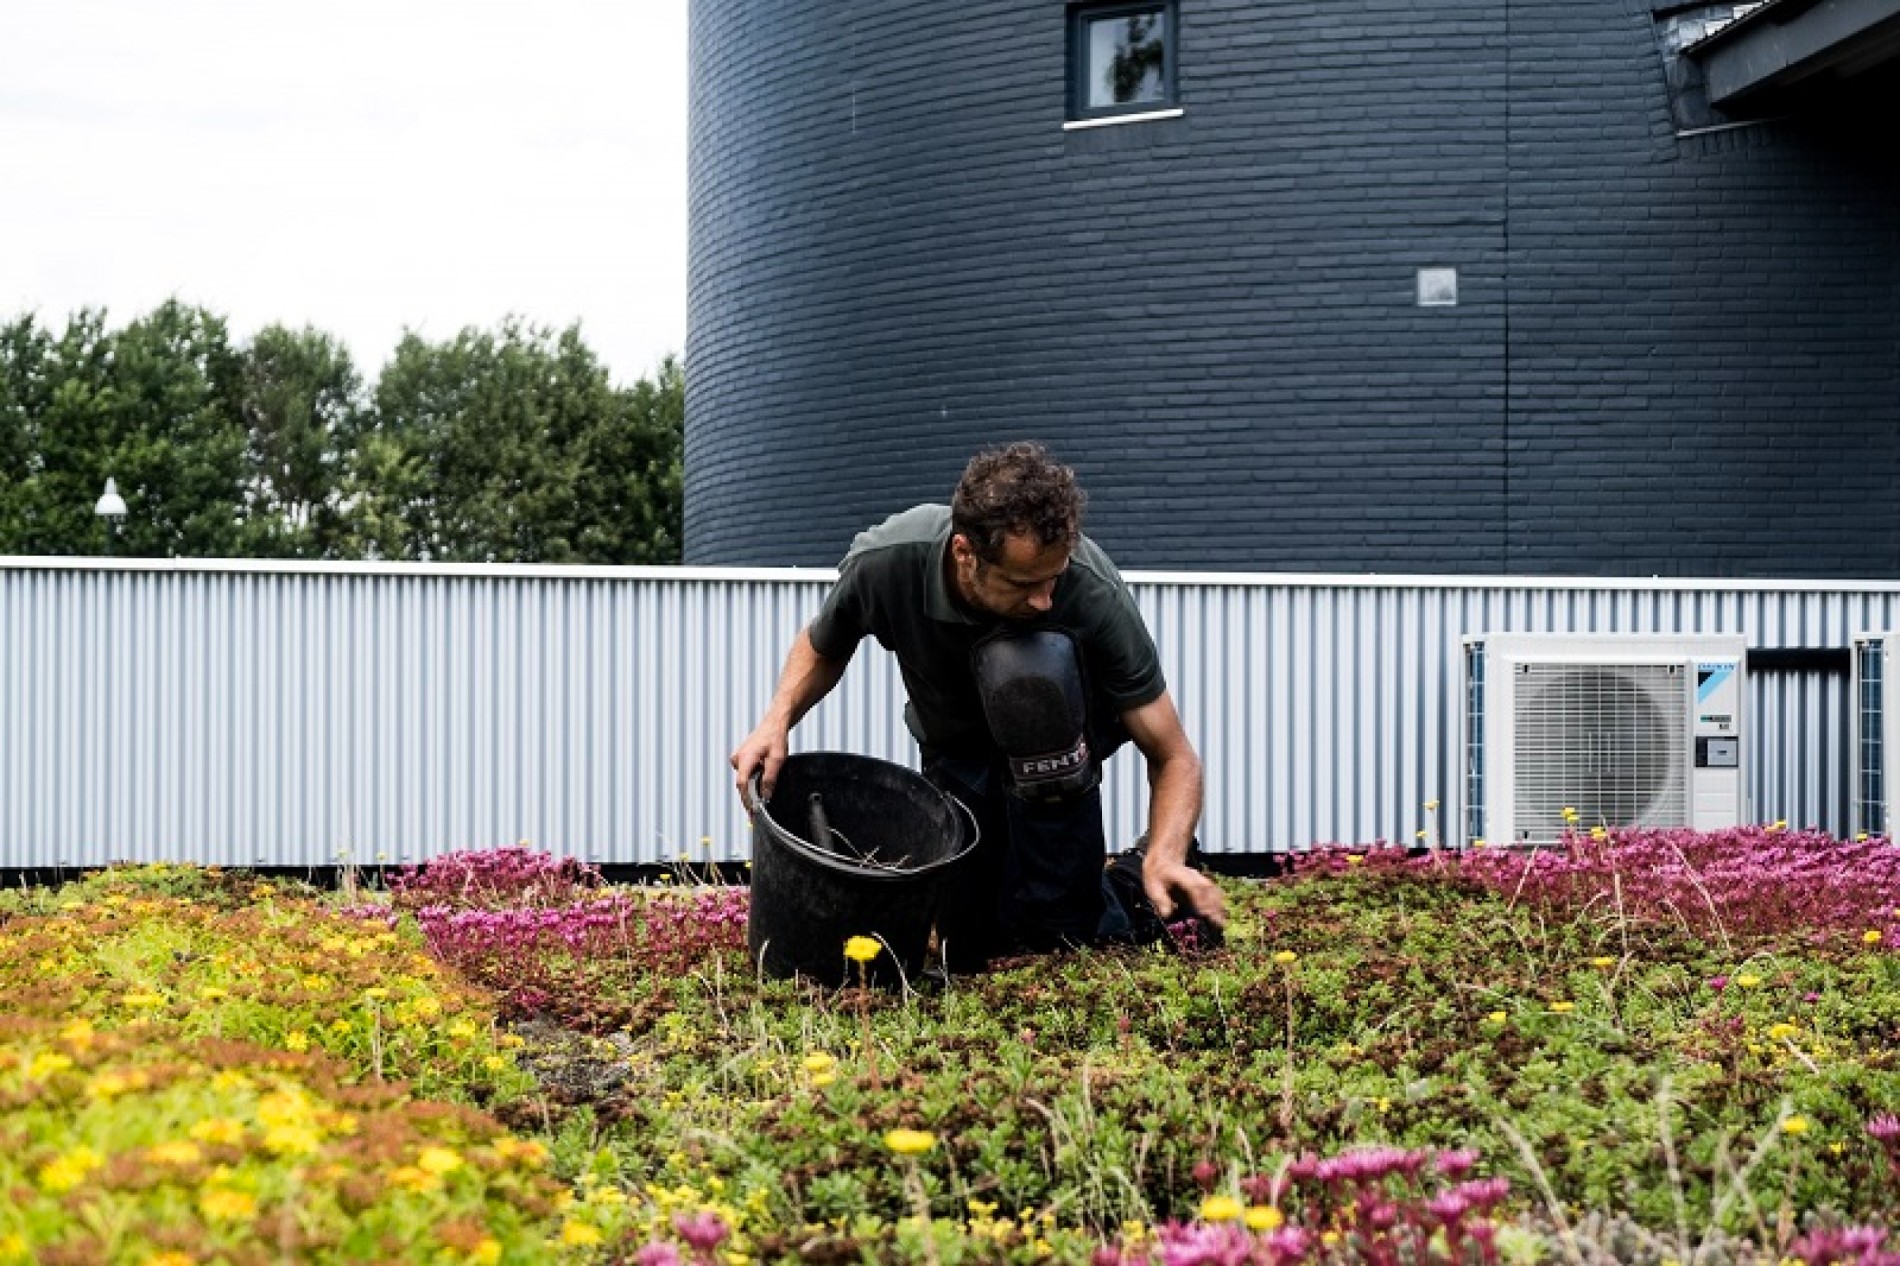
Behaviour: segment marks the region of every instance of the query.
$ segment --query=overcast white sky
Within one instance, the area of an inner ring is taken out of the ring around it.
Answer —
[[[31,312],[55,330],[79,307],[104,307],[116,327],[174,296],[226,316],[238,341],[270,322],[314,326],[344,340],[365,377],[374,378],[405,327],[438,341],[469,325],[492,329],[509,313],[560,329],[579,320],[587,342],[622,383],[644,374],[685,342],[687,0],[6,0],[0,19],[0,320]]]

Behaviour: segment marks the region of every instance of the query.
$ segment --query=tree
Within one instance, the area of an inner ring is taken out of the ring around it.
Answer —
[[[343,559],[414,560],[422,531],[414,517],[426,501],[429,484],[425,454],[412,448],[407,437],[371,426],[360,434],[354,447],[343,452],[339,499],[326,557]]]
[[[126,553],[165,557],[225,557],[241,554],[240,518],[245,480],[246,437],[240,404],[242,365],[229,343],[224,321],[208,312],[169,301],[111,338],[103,406],[110,442],[105,472],[114,474],[131,511],[122,530]]]
[[[684,373],[676,357],[667,356],[652,379],[643,378],[629,391],[621,392],[620,408],[580,436],[580,464],[584,475],[576,494],[574,539],[581,562],[610,564],[677,564],[683,551]]]
[[[344,455],[355,447],[366,409],[364,387],[346,349],[330,336],[308,327],[298,332],[276,324],[259,332],[244,353],[242,379],[242,414],[247,436],[244,505],[245,553],[260,556],[314,558],[331,555],[344,531],[341,511]]]
[[[22,554],[58,555],[99,552],[106,546],[105,528],[90,511],[106,480],[103,471],[114,443],[110,422],[112,392],[107,379],[110,360],[102,312],[83,311],[74,315],[57,342],[23,317],[6,332],[7,394],[17,420],[17,432],[27,449],[22,478],[9,485],[7,551]]]
[[[0,328],[0,468],[9,474],[0,484],[0,553],[31,553],[30,535],[32,491],[42,466],[38,445],[38,424],[47,407],[50,340],[30,316],[22,316]]]
[[[10,490],[3,519],[7,550],[54,555],[118,550],[130,554],[216,556],[237,553],[239,492],[243,469],[244,438],[237,404],[239,359],[230,348],[222,319],[173,301],[115,334],[106,329],[103,312],[80,311],[56,342],[21,319],[2,331],[7,429],[25,448],[22,477]],[[92,509],[109,476],[115,479],[131,510],[116,546]]]
[[[631,389],[616,388],[575,327],[557,334],[510,319],[495,334],[471,329],[440,345],[407,335],[371,393],[344,348],[321,331],[270,326],[234,350],[221,318],[173,301],[114,333],[97,310],[75,314],[57,339],[27,315],[0,327],[0,461],[10,477],[0,483],[0,551],[43,554],[119,552],[154,556],[352,558],[621,563],[677,561],[680,548],[684,376],[672,357]],[[115,478],[130,510],[116,542],[92,509],[108,477]]]
[[[353,508],[359,517],[373,513],[386,528],[401,524],[404,558],[559,563],[677,561],[683,385],[676,362],[662,366],[662,383],[617,390],[574,326],[559,334],[510,319],[496,335],[470,329],[441,345],[406,336],[376,385],[373,430],[384,440],[377,459],[401,467],[401,455],[420,460],[423,474],[400,499],[351,481],[367,500]]]

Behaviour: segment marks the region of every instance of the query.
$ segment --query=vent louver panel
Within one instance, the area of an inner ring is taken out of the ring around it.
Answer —
[[[1514,838],[1521,841],[1552,841],[1564,831],[1563,808],[1575,808],[1581,830],[1596,826],[1680,826],[1688,824],[1687,770],[1688,766],[1687,680],[1681,665],[1612,665],[1532,663],[1519,665],[1514,702]]]
[[[1855,693],[1857,750],[1853,813],[1853,822],[1857,832],[1884,833],[1887,829],[1885,776],[1886,772],[1884,688],[1883,677],[1884,639],[1859,641],[1855,649]]]

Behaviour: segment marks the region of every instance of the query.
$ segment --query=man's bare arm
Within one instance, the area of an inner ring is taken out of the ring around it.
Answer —
[[[748,785],[755,770],[760,774],[762,794],[769,798],[775,785],[776,776],[787,755],[790,729],[836,686],[848,666],[850,658],[834,659],[820,655],[812,644],[808,628],[800,631],[789,651],[773,697],[761,721],[730,756],[742,802],[746,800]]]
[[[1224,896],[1216,883],[1187,864],[1187,856],[1202,809],[1204,791],[1202,765],[1185,732],[1170,695],[1165,692],[1156,700],[1122,714],[1123,723],[1147,761],[1150,785],[1148,846],[1142,863],[1143,888],[1161,919],[1173,919],[1179,901],[1185,901],[1196,912],[1222,927],[1226,921]]]

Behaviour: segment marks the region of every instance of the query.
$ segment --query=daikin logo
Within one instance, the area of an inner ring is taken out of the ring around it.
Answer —
[[[1697,663],[1697,703],[1706,703],[1712,694],[1730,681],[1735,674],[1736,666],[1732,661],[1719,663]]]

